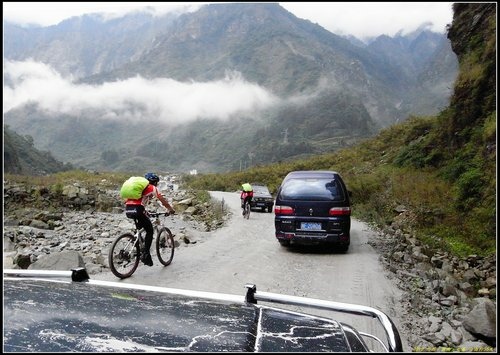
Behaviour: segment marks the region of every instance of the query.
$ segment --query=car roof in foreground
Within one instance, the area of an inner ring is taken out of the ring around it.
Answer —
[[[27,270],[4,270],[4,351],[11,352],[35,351],[40,352],[82,351],[87,352],[145,351],[206,352],[224,351],[235,352],[269,352],[326,351],[335,352],[366,351],[366,345],[357,331],[349,326],[334,320],[257,304],[257,300],[281,303],[299,304],[304,298],[255,291],[255,286],[247,284],[247,295],[241,296],[85,279],[70,271],[71,279],[59,277],[63,272],[50,272],[43,270],[32,273]],[[381,318],[382,325],[388,321],[383,313],[367,307],[329,302],[338,310],[347,312],[348,307],[355,314]],[[391,349],[399,349],[400,343],[399,335],[391,321],[388,336]],[[327,306],[319,300],[305,299],[322,307]]]

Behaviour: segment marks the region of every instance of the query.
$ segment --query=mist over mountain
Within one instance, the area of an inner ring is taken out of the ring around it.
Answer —
[[[55,26],[40,28],[23,28],[4,22],[4,121],[18,133],[32,136],[37,149],[50,151],[58,160],[97,170],[134,170],[149,169],[175,171],[226,171],[326,152],[353,144],[410,115],[428,115],[436,113],[448,104],[457,69],[457,60],[445,35],[428,31],[425,26],[406,36],[381,36],[368,43],[338,36],[311,22],[297,18],[277,4],[267,3],[208,4],[195,12],[157,17],[144,13],[137,13],[106,21],[96,14],[71,18]]]

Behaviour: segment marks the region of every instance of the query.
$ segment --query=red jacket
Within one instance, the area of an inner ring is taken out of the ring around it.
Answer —
[[[125,203],[127,205],[142,205],[146,206],[149,202],[153,196],[159,197],[157,196],[161,195],[161,192],[154,185],[150,184],[143,190],[143,191],[140,199],[127,199]]]
[[[240,197],[241,199],[245,199],[247,197],[253,197],[253,191],[242,191]]]

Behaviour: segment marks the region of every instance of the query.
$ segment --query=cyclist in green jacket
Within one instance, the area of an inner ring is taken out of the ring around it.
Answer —
[[[158,183],[160,179],[155,173],[146,173],[145,178],[149,181],[149,185],[144,189],[140,199],[127,199],[125,203],[126,207],[126,216],[129,218],[137,219],[139,223],[138,227],[142,227],[146,230],[145,245],[145,253],[142,254],[142,262],[146,265],[153,266],[153,262],[150,253],[150,249],[152,242],[154,232],[152,223],[147,214],[145,207],[153,197],[157,197],[165,208],[172,214],[176,212],[157,188]]]

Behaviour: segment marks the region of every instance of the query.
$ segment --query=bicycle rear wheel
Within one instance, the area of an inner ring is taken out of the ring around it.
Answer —
[[[135,272],[139,264],[140,249],[138,244],[134,246],[135,236],[130,233],[125,233],[117,238],[113,243],[109,252],[108,259],[109,265],[111,270],[114,275],[122,279],[129,277]]]
[[[245,216],[243,216],[247,219],[249,219],[250,213],[250,205],[251,204],[247,203],[245,205]]]
[[[172,262],[174,255],[174,250],[175,248],[173,236],[170,230],[166,227],[162,227],[158,232],[156,240],[156,247],[157,255],[159,260],[164,266],[168,266]]]

